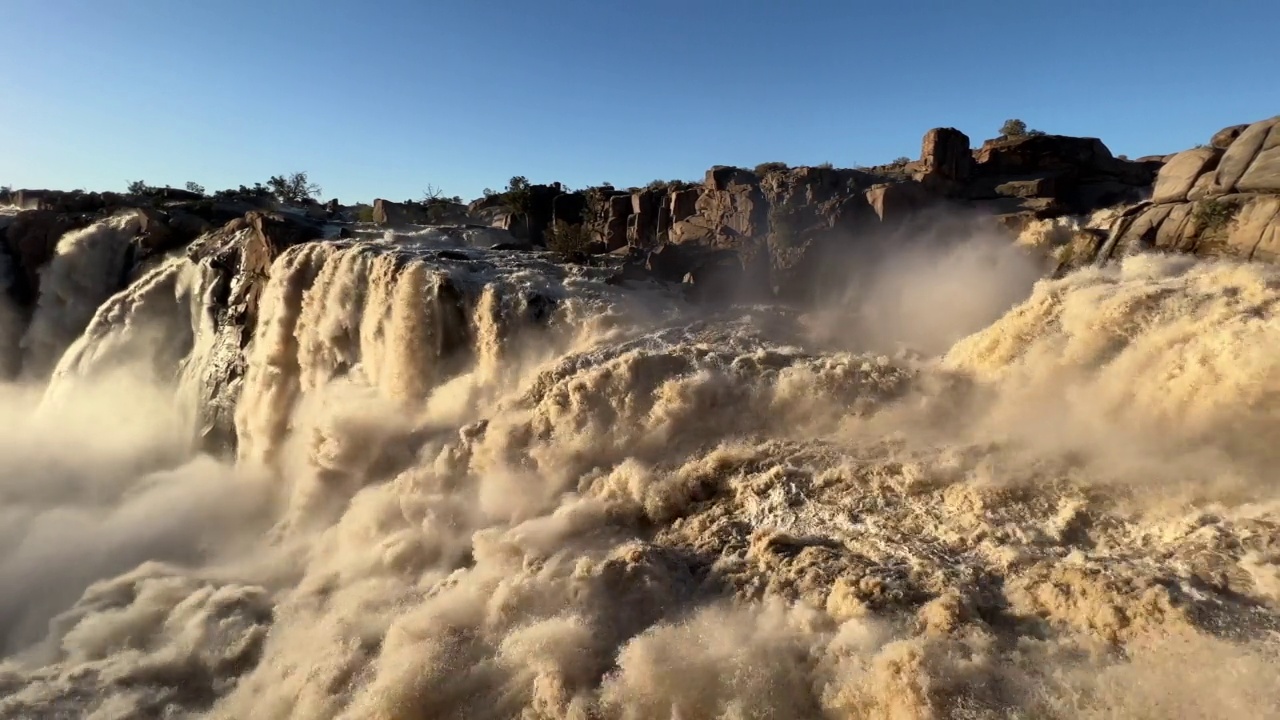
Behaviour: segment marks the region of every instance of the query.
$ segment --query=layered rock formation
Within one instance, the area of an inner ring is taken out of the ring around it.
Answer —
[[[740,267],[738,284],[761,285],[766,292],[794,298],[807,294],[813,273],[846,251],[899,231],[923,211],[934,210],[993,217],[1015,233],[1034,221],[1089,213],[1105,207],[1134,202],[1149,194],[1151,183],[1163,162],[1158,159],[1131,161],[1114,157],[1100,139],[1047,135],[1028,135],[990,140],[974,151],[967,136],[953,128],[938,128],[925,134],[919,160],[876,168],[788,167],[771,164],[752,170],[722,165],[709,169],[701,184],[669,183],[623,192],[610,187],[589,188],[585,193],[587,210],[582,221],[601,251],[647,255],[664,246],[680,246],[660,262],[665,275],[681,277],[730,272],[723,251],[736,252]]]
[[[379,198],[374,201],[372,212],[372,220],[375,224],[392,226],[461,224],[469,221],[466,206],[444,200],[433,200],[425,202],[399,203]]]
[[[1158,249],[1272,262],[1280,261],[1280,116],[1246,125],[1228,127],[1215,134],[1209,144],[1181,152],[1169,157],[1157,177],[1150,201],[1132,208],[1110,234],[1107,242],[1098,248],[1096,261],[1106,261],[1116,254]]]
[[[1049,246],[1060,271],[1135,250],[1153,248],[1271,260],[1280,252],[1275,225],[1280,203],[1280,132],[1274,119],[1224,128],[1206,145],[1173,155],[1132,161],[1115,157],[1100,139],[1038,134],[994,138],[975,148],[965,134],[953,128],[936,128],[924,134],[919,159],[870,168],[788,167],[774,162],[752,169],[724,166],[710,168],[701,183],[671,182],[624,190],[603,186],[568,192],[561,184],[525,185],[519,196],[497,193],[464,206],[448,202],[396,203],[380,199],[373,206],[373,221],[382,226],[482,224],[510,232],[511,241],[497,243],[502,248],[550,246],[580,259],[584,253],[616,253],[633,259],[634,270],[672,281],[735,288],[750,296],[812,298],[823,274],[844,277],[851,253],[863,260],[876,243],[915,228],[921,218],[954,217],[989,218],[1012,234],[1027,234],[1049,221],[1071,231],[1050,234]],[[66,232],[129,207],[145,205],[148,242],[139,244],[140,259],[187,244],[199,235],[259,208],[244,199],[198,199],[184,195],[135,197],[95,193],[18,190],[9,198],[26,212],[8,220],[3,244],[15,267],[9,291],[25,307],[38,296],[39,270],[51,258],[53,243]],[[337,202],[298,214],[298,222],[343,221]]]

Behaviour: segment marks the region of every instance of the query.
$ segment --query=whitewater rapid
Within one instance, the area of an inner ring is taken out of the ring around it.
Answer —
[[[929,256],[914,252],[883,261],[876,281],[815,313],[770,306],[700,309],[657,282],[618,281],[614,268],[559,265],[547,256],[393,236],[295,245],[272,262],[234,388],[234,458],[199,453],[208,379],[230,360],[209,302],[221,291],[208,269],[182,255],[158,263],[109,300],[88,275],[75,302],[44,300],[16,349],[39,375],[0,389],[0,718],[397,718],[1270,718],[1280,713],[1280,482],[1280,354],[1280,271],[1263,265],[1141,255],[1047,281],[1024,251],[982,236]]]

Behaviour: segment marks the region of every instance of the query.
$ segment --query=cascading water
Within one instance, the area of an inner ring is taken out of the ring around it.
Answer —
[[[1280,388],[1280,273],[1265,266],[1137,256],[1032,284],[1037,268],[1019,251],[963,242],[946,255],[949,274],[916,259],[888,262],[852,306],[805,314],[771,306],[700,312],[657,283],[619,284],[613,269],[561,266],[544,257],[395,238],[298,244],[279,253],[257,285],[241,271],[233,288],[207,260],[173,257],[103,304],[62,358],[49,387],[6,386],[0,441],[0,641],[0,717],[418,718],[1025,718],[1264,717],[1280,711],[1276,677],[1280,592],[1275,394]],[[235,443],[235,462],[197,454],[198,438],[220,423]],[[897,339],[925,347],[925,356],[881,355]],[[254,318],[243,339],[232,318]]]

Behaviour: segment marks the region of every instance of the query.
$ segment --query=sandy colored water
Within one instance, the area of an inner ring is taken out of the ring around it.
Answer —
[[[532,257],[446,256],[389,241],[295,247],[274,264],[236,413],[240,457],[233,463],[192,454],[189,387],[206,345],[198,271],[175,260],[107,305],[74,343],[53,314],[31,326],[31,354],[71,344],[49,389],[36,382],[5,387],[0,404],[0,641],[0,717],[423,718],[1259,718],[1280,716],[1278,643],[1280,450],[1280,272],[1264,266],[1145,256],[1043,282],[1019,250],[973,241],[934,264],[915,258],[887,265],[874,290],[810,316],[766,306],[710,314],[680,308],[663,288],[620,290],[589,269],[563,269]],[[185,357],[166,375],[136,362],[162,316],[189,335]]]

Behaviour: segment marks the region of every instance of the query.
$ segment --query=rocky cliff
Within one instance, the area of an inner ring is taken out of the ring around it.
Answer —
[[[937,128],[924,135],[919,159],[872,168],[796,167],[768,164],[753,169],[719,166],[709,169],[701,183],[655,183],[646,188],[623,191],[601,186],[573,194],[586,209],[581,222],[593,250],[648,256],[662,248],[664,274],[695,280],[697,275],[737,273],[736,284],[756,287],[768,294],[797,298],[810,293],[813,277],[836,257],[901,232],[922,217],[961,216],[990,219],[1015,234],[1038,220],[1087,215],[1103,208],[1135,203],[1150,195],[1152,182],[1163,165],[1162,157],[1133,161],[1115,157],[1100,139],[1034,134],[988,140],[975,150],[966,135],[952,128]],[[739,266],[725,259],[730,252]]]
[[[1120,220],[1090,259],[1102,263],[1116,255],[1154,249],[1226,256],[1268,262],[1280,261],[1280,116],[1253,123],[1229,127],[1215,134],[1208,144],[1169,156],[1157,176],[1150,200],[1132,207]]]
[[[701,182],[662,182],[624,190],[604,185],[571,192],[558,183],[525,185],[518,198],[500,192],[464,206],[440,200],[436,205],[375,201],[372,219],[381,226],[481,224],[509,231],[511,248],[548,246],[580,261],[593,254],[610,253],[630,260],[629,274],[691,284],[705,297],[776,297],[812,301],[827,277],[847,281],[852,256],[863,265],[878,243],[896,243],[943,218],[982,222],[1013,237],[1032,234],[1050,257],[1047,269],[1061,271],[1139,250],[1155,249],[1273,261],[1280,253],[1280,117],[1219,130],[1208,144],[1171,155],[1130,160],[1114,156],[1100,139],[1031,133],[988,140],[975,148],[965,134],[953,128],[936,128],[925,133],[918,158],[868,168],[790,167],[771,162],[752,169],[724,166],[709,168]],[[62,235],[120,212],[143,212],[131,258],[136,262],[187,245],[199,236],[262,207],[242,199],[209,199],[182,193],[142,197],[103,193],[20,190],[10,193],[11,213],[0,218],[0,247],[10,268],[6,291],[28,312],[38,295],[41,274]],[[341,213],[308,210],[291,217],[298,224],[343,223]]]

